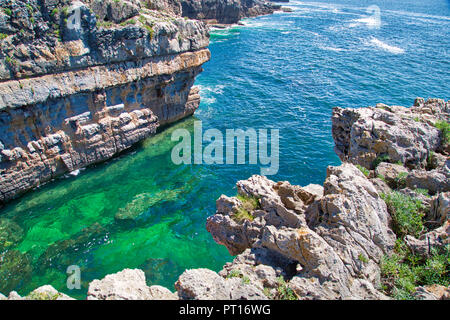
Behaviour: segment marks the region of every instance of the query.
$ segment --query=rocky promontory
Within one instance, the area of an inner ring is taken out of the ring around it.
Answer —
[[[175,292],[159,286],[147,286],[143,271],[127,269],[89,284],[88,299],[363,299],[450,299],[448,251],[450,244],[450,194],[448,189],[449,155],[449,102],[437,99],[417,99],[413,107],[409,108],[379,104],[375,107],[352,109],[334,108],[332,120],[336,150],[343,162],[340,166],[328,166],[326,179],[323,185],[295,186],[286,181],[274,182],[259,174],[236,183],[238,195],[231,197],[223,195],[216,201],[217,212],[207,219],[206,227],[217,243],[224,245],[235,258],[218,273],[205,269],[186,270],[175,284]],[[48,286],[36,290],[53,292],[52,297],[63,299],[68,296],[56,295]],[[9,299],[23,299],[14,292],[9,295]]]

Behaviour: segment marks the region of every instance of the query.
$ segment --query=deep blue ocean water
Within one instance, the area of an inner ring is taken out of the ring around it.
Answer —
[[[40,285],[49,284],[75,297],[83,297],[89,281],[126,268],[140,268],[145,271],[149,284],[161,284],[173,290],[173,284],[184,269],[206,267],[218,271],[225,262],[233,260],[225,248],[216,244],[205,229],[206,218],[215,212],[215,200],[222,194],[235,195],[235,182],[260,172],[260,165],[175,165],[170,161],[172,148],[171,133],[178,128],[192,129],[194,120],[202,120],[203,129],[215,128],[224,133],[226,129],[280,129],[280,154],[279,173],[269,178],[276,180],[287,180],[295,184],[324,183],[327,165],[337,165],[341,162],[334,153],[330,121],[332,107],[363,107],[381,103],[411,106],[416,96],[450,99],[450,1],[342,1],[291,2],[287,5],[294,11],[244,20],[245,25],[211,32],[211,61],[204,65],[204,70],[195,83],[201,87],[202,103],[195,115],[148,139],[131,151],[103,164],[82,170],[76,177],[68,176],[48,184],[7,205],[0,213],[0,219],[8,219],[23,228],[23,237],[7,250],[17,250],[26,258],[11,264],[8,279],[0,279],[0,291],[18,290],[23,295]],[[80,265],[82,274],[82,290],[67,290],[65,269],[70,265]],[[140,217],[133,223],[120,223],[114,220],[114,215],[122,210],[138,212]],[[367,11],[372,4],[379,7],[379,20],[377,8]]]

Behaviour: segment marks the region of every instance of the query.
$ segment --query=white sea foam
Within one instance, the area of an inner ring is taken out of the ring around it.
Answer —
[[[223,94],[223,90],[225,87],[225,85],[218,85],[211,87],[199,85],[200,93],[204,93],[206,94],[210,93],[217,94]]]
[[[217,101],[216,98],[212,97],[202,97],[201,101],[206,104],[208,105],[213,104]]]
[[[373,38],[369,40],[369,43],[374,46],[385,51],[387,51],[394,54],[401,54],[405,53],[405,50],[401,48],[394,46],[388,44],[376,38]]]
[[[342,48],[338,48],[329,46],[321,46],[318,48],[329,51],[340,52],[344,51],[346,50]]]
[[[215,95],[219,95],[223,94],[223,90],[225,87],[225,85],[218,85],[211,87],[200,85],[199,84],[200,94],[201,98],[204,103],[208,105],[213,104],[217,101]]]
[[[381,22],[379,18],[372,16],[368,16],[366,17],[365,17],[353,20],[352,21],[349,25],[350,28],[357,27],[363,25],[364,25],[370,28],[378,28],[381,26]]]
[[[80,169],[78,169],[71,171],[69,174],[69,175],[74,176],[75,176],[79,175],[80,171]]]

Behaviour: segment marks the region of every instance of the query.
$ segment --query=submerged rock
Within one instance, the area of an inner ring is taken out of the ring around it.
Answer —
[[[4,251],[8,248],[13,246],[19,243],[22,239],[24,235],[23,229],[17,224],[11,220],[6,218],[0,218],[0,253]]]
[[[35,268],[40,272],[44,272],[49,268],[59,268],[63,267],[64,269],[71,264],[71,256],[75,253],[81,251],[93,241],[97,241],[102,238],[107,232],[106,228],[98,223],[95,223],[90,226],[82,230],[68,239],[57,241],[49,246],[39,257]]]
[[[0,292],[6,293],[10,291],[19,287],[25,283],[30,280],[32,271],[31,258],[28,254],[24,254],[17,250],[8,250],[0,254],[0,279],[3,279],[0,282]]]
[[[120,208],[115,215],[115,219],[119,221],[124,220],[136,220],[140,216],[144,214],[149,208],[163,201],[175,201],[182,189],[177,189],[175,190],[163,190],[159,192],[155,193],[144,193],[136,195],[131,202],[127,204],[124,208]]]

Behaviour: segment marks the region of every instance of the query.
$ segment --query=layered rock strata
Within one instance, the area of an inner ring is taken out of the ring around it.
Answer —
[[[166,13],[147,9],[138,1],[87,1],[83,2],[57,1],[11,1],[1,0],[3,10],[0,14],[0,30],[4,38],[1,43],[0,60],[0,203],[9,200],[28,190],[67,172],[108,159],[155,132],[159,126],[173,122],[192,114],[198,106],[200,99],[197,88],[193,86],[195,78],[202,70],[201,65],[210,59],[208,48],[209,36],[206,26],[201,22],[174,17]]]

